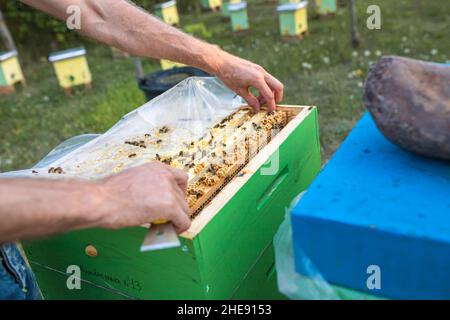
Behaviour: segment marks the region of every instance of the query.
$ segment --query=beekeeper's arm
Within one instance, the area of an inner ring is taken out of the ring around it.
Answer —
[[[167,25],[127,0],[21,0],[25,3],[59,18],[65,21],[69,18],[73,25],[79,10],[80,33],[104,43],[116,47],[136,56],[167,59],[199,68],[220,78],[226,85],[244,98],[257,111],[265,101],[271,110],[275,108],[275,103],[281,102],[283,94],[283,84],[258,65],[227,53],[218,47],[199,40],[175,28]],[[257,99],[250,91],[251,86],[259,91],[260,95]]]
[[[184,197],[187,181],[187,175],[182,171],[160,163],[155,162],[125,171],[121,173],[102,180],[89,182],[72,180],[68,181],[35,179],[18,179],[0,178],[0,244],[2,243],[37,237],[89,227],[120,228],[144,224],[161,219],[171,221],[179,232],[186,230],[190,225],[189,210]]]

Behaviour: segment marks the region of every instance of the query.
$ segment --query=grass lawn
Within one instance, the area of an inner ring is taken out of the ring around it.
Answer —
[[[329,158],[364,112],[362,96],[362,85],[369,68],[381,55],[397,54],[430,61],[443,62],[450,60],[450,16],[444,12],[448,4],[448,0],[378,0],[374,1],[358,0],[359,27],[363,42],[356,52],[351,48],[348,9],[343,7],[334,18],[319,20],[310,19],[310,35],[300,42],[283,42],[278,33],[278,22],[275,6],[264,1],[249,0],[249,12],[251,32],[245,36],[236,37],[231,32],[229,22],[223,20],[219,13],[190,14],[181,16],[181,22],[184,29],[237,55],[260,64],[280,79],[285,85],[285,104],[317,105],[319,109],[323,161]],[[26,44],[18,44],[28,85],[16,94],[0,97],[0,172],[30,167],[59,143],[75,135],[86,133],[101,133],[113,125],[123,115],[142,104],[145,100],[135,81],[132,61],[128,59],[112,59],[110,48],[102,45],[86,42],[89,63],[93,77],[93,89],[87,92],[80,89],[74,97],[67,98],[59,88],[52,67],[45,57],[50,51],[43,43],[38,50]],[[371,30],[366,29],[367,7],[371,4],[378,4],[382,11],[382,30]],[[147,59],[144,63],[146,72],[151,72],[159,69],[159,63]],[[41,57],[36,58],[36,51],[42,52]]]

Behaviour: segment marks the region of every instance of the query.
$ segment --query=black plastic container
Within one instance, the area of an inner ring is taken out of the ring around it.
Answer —
[[[172,69],[160,71],[146,75],[144,78],[139,79],[138,83],[140,89],[144,92],[146,97],[148,101],[163,93],[185,79],[192,76],[211,76],[211,75],[199,69],[192,67],[177,67]]]

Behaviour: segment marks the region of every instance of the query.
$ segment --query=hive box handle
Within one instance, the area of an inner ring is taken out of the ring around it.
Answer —
[[[258,211],[262,209],[279,187],[282,183],[287,177],[289,172],[287,164],[275,177],[275,178],[269,186],[265,189],[263,193],[260,197],[257,202],[257,209]]]

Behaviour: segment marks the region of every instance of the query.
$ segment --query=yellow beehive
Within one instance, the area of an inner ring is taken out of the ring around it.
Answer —
[[[162,59],[160,60],[161,68],[164,70],[168,70],[177,67],[184,67],[185,65],[181,63],[174,62],[169,60]]]
[[[180,24],[179,19],[179,17],[176,5],[176,0],[166,2],[155,5],[153,9],[155,15],[168,24],[172,25],[176,25],[178,26]]]
[[[92,80],[88,64],[86,58],[86,50],[83,48],[76,48],[52,53],[49,57],[49,61],[52,62],[60,86],[65,89],[66,93],[70,94],[72,86],[84,85],[89,88]]]
[[[277,6],[277,10],[279,15],[279,22],[280,32],[282,36],[287,37],[293,37],[302,38],[304,34],[308,34],[308,16],[307,11],[308,1],[304,1],[297,3],[288,3]]]
[[[19,82],[25,85],[25,79],[20,65],[18,60],[17,51],[11,51],[7,52],[0,53],[0,93],[7,93],[16,91],[14,85]]]

